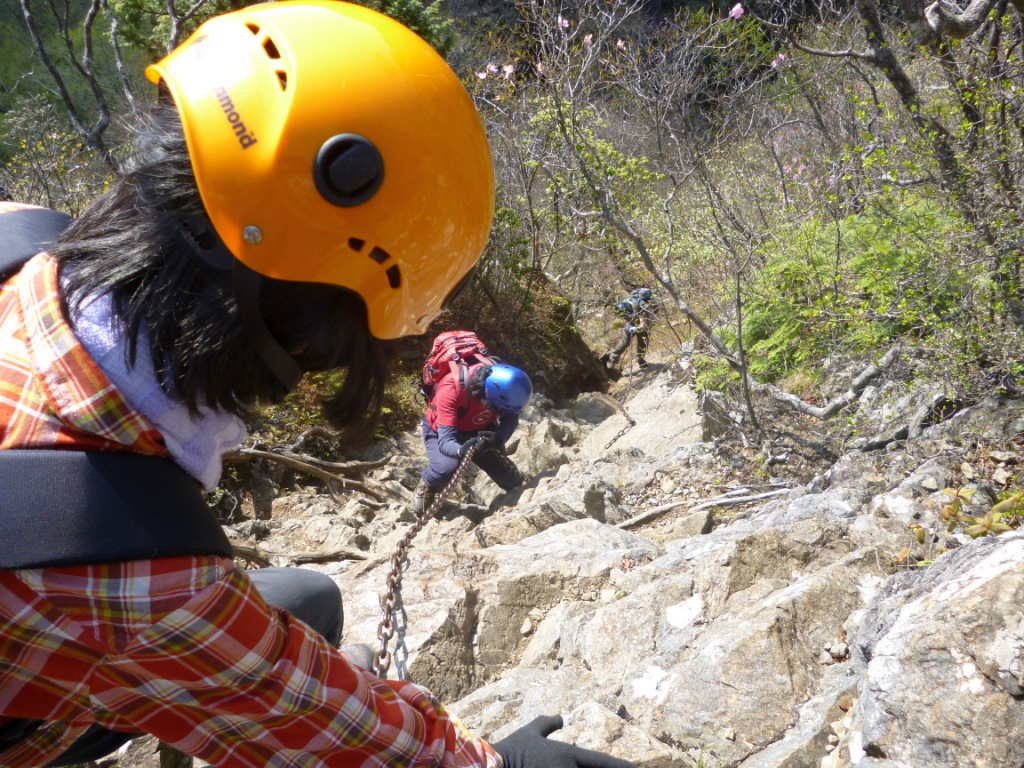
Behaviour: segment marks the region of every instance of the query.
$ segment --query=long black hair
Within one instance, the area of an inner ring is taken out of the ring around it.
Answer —
[[[210,267],[197,256],[180,223],[188,217],[204,215],[177,109],[168,98],[164,98],[143,117],[130,162],[109,190],[92,203],[49,251],[60,262],[65,310],[74,310],[90,297],[110,292],[116,316],[123,324],[128,364],[135,365],[139,342],[145,337],[162,388],[195,412],[204,405],[245,417],[254,405],[280,402],[288,391],[262,360],[241,322],[233,292],[231,272]],[[355,441],[370,437],[380,415],[388,370],[384,343],[370,335],[364,303],[356,293],[334,286],[262,278],[259,299],[262,318],[279,344],[292,355],[304,372],[345,368],[343,385],[323,403],[327,421]]]

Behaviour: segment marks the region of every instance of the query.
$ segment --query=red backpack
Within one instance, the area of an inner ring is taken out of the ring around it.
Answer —
[[[468,387],[470,366],[478,364],[493,365],[498,359],[490,356],[485,345],[473,331],[454,330],[440,333],[434,340],[431,351],[422,368],[420,389],[428,402],[432,400],[437,383],[449,374],[457,375],[460,396]]]

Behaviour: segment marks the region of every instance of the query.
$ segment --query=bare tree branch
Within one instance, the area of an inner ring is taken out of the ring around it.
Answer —
[[[167,40],[166,49],[168,54],[177,47],[180,42],[181,32],[183,24],[192,19],[199,10],[207,4],[208,0],[196,0],[190,8],[183,14],[178,14],[175,5],[174,0],[167,0],[166,4],[170,23],[170,33]]]
[[[356,474],[383,465],[388,459],[372,462],[352,462],[346,463],[330,462],[285,451],[262,450],[247,448],[233,450],[223,455],[224,465],[237,465],[259,459],[273,461],[288,467],[325,481],[332,494],[337,494],[343,491],[359,491],[382,503],[388,498],[388,494],[361,481],[352,479],[345,475]]]
[[[790,492],[789,487],[751,495],[748,488],[743,488],[700,502],[686,511],[689,515],[703,510],[754,502],[770,498]],[[620,529],[630,530],[659,518],[672,511],[689,503],[685,501],[676,501],[659,506],[617,524]]]
[[[250,546],[234,543],[232,545],[235,557],[255,564],[261,567],[269,567],[273,565],[272,558],[280,558],[295,564],[335,562],[342,560],[368,560],[371,555],[359,549],[345,547],[318,553],[292,553],[266,550],[258,546]]]
[[[895,346],[885,353],[876,364],[870,365],[855,378],[849,389],[836,399],[824,406],[816,406],[805,401],[772,385],[754,382],[752,386],[755,391],[768,394],[799,412],[822,420],[832,417],[856,400],[870,383],[877,378],[897,360],[904,350],[902,346]]]
[[[956,39],[963,39],[974,33],[986,21],[989,13],[999,0],[974,0],[964,10],[959,13],[948,7],[942,0],[938,0],[925,8],[924,17],[929,28],[938,36]]]
[[[92,71],[92,28],[98,8],[98,0],[93,0],[90,5],[83,26],[84,55],[80,63],[75,55],[66,17],[62,18],[56,14],[58,26],[68,51],[69,60],[86,80],[94,97],[98,114],[92,126],[87,127],[78,106],[74,102],[63,77],[46,50],[29,0],[21,0],[22,14],[37,54],[52,78],[72,124],[86,145],[95,149],[112,169],[119,167],[116,159],[105,145],[103,135],[110,122],[110,113],[108,104],[100,86]]]
[[[129,105],[134,109],[136,101],[130,85],[130,80],[127,69],[124,63],[120,42],[119,29],[119,20],[109,7],[108,0],[102,0],[103,6],[110,20],[111,28],[111,42],[114,53],[115,63],[122,86],[122,90]]]

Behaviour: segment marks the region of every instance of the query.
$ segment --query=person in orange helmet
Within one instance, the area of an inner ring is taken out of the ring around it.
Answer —
[[[535,720],[494,745],[474,736],[428,692],[410,683],[378,678],[337,649],[343,621],[340,594],[330,577],[302,568],[241,570],[212,514],[184,502],[217,485],[224,451],[242,442],[247,409],[282,399],[306,372],[344,368],[344,383],[324,404],[327,419],[354,439],[371,434],[387,376],[384,341],[422,332],[471,274],[487,241],[494,205],[493,167],[482,123],[458,78],[422,39],[379,12],[333,0],[282,0],[214,17],[171,54],[146,70],[159,93],[124,173],[52,242],[0,278],[0,612],[0,766],[61,766],[98,759],[137,734],[150,733],[181,751],[223,768],[382,765],[629,768],[630,763],[545,738],[561,719]],[[7,203],[0,207],[0,226],[39,221],[40,209]],[[20,240],[0,236],[0,251]]]

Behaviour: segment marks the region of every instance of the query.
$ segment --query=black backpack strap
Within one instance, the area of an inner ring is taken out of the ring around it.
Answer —
[[[458,415],[461,419],[468,410],[473,396],[470,391],[470,367],[475,364],[483,364],[491,367],[499,362],[499,358],[478,353],[470,360],[459,360],[458,365],[457,391],[458,395]]]
[[[23,208],[0,214],[0,284],[18,272],[23,264],[33,256],[48,249],[73,220],[70,216],[53,210],[41,208]]]
[[[133,454],[67,450],[0,450],[0,569],[79,565],[183,555],[209,555],[234,556],[231,544],[193,479],[170,460]]]
[[[457,414],[459,419],[463,418],[468,410],[470,405],[471,398],[469,382],[469,366],[466,362],[459,361],[457,371]]]

